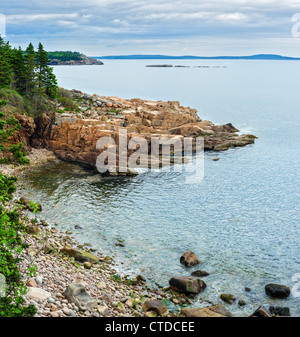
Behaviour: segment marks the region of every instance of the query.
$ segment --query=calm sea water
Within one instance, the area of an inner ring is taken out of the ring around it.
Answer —
[[[75,165],[64,163],[41,168],[26,177],[27,185],[21,193],[41,202],[44,207],[41,216],[52,223],[56,220],[60,229],[72,231],[79,242],[91,242],[93,247],[108,255],[114,256],[121,273],[141,273],[151,282],[156,282],[165,287],[173,275],[189,275],[192,270],[201,269],[211,273],[205,280],[207,287],[201,297],[217,303],[221,293],[232,293],[245,300],[248,304],[241,309],[236,303],[227,308],[237,315],[249,315],[260,305],[290,306],[292,315],[300,316],[299,299],[292,295],[286,300],[272,300],[265,295],[264,286],[271,282],[283,284],[293,287],[292,276],[300,271],[300,211],[299,207],[300,193],[299,173],[300,161],[300,123],[299,112],[300,62],[292,61],[130,61],[104,61],[105,66],[59,66],[54,68],[60,86],[70,89],[74,88],[93,94],[159,100],[179,100],[182,105],[196,108],[201,118],[210,120],[217,124],[230,122],[242,132],[252,133],[259,137],[254,144],[243,148],[231,149],[223,153],[205,153],[205,179],[199,184],[185,184],[185,172],[150,172],[129,178],[104,178]],[[202,261],[201,265],[190,270],[179,264],[179,257],[187,250],[193,250]],[[144,65],[166,63],[191,66],[188,68],[148,68]],[[126,247],[116,247],[117,240],[122,240]],[[197,299],[193,306],[206,304]],[[75,224],[79,225],[84,229],[74,230]],[[250,287],[253,291],[246,293],[244,287]],[[201,69],[194,66],[210,66]],[[221,160],[213,161],[217,156]]]

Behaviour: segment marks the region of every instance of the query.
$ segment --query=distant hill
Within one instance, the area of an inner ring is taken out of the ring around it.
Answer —
[[[259,55],[243,56],[217,56],[211,57],[193,56],[189,55],[183,56],[156,55],[119,55],[109,56],[93,57],[99,59],[134,59],[139,60],[137,59],[154,60],[166,60],[164,59],[173,60],[211,60],[300,60],[300,58],[289,57],[273,54],[257,54]]]

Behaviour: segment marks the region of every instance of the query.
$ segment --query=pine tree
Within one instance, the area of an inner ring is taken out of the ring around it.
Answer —
[[[51,98],[55,98],[57,93],[57,81],[55,76],[53,72],[53,68],[49,67],[48,64],[49,61],[47,52],[44,49],[43,44],[39,43],[37,55],[38,76],[39,82],[39,88],[44,87],[45,89],[46,94]]]
[[[0,35],[0,87],[6,87],[4,88],[10,87],[12,76],[12,69],[10,61],[10,56],[11,48],[9,44],[4,42]]]
[[[0,88],[12,88],[22,95],[25,95],[28,99],[29,106],[33,107],[35,112],[38,112],[45,108],[47,104],[47,96],[52,99],[57,97],[57,81],[52,68],[48,66],[48,55],[43,46],[40,42],[36,53],[31,42],[24,53],[19,46],[19,49],[11,48],[8,42],[7,43],[0,37]]]
[[[11,57],[11,61],[13,73],[13,86],[16,91],[22,94],[26,92],[26,70],[23,53],[23,52],[20,46],[19,49],[13,49],[12,52]]]
[[[37,84],[36,67],[37,69],[36,60],[36,55],[32,43],[30,43],[26,50],[25,61],[25,79],[26,81],[25,85],[26,89],[25,91],[27,96],[31,98],[33,98]]]
[[[55,75],[53,72],[53,68],[49,67],[47,67],[46,76],[46,83],[45,81],[46,89],[46,94],[51,98],[56,98],[58,90],[57,80]]]
[[[39,44],[37,54],[37,59],[38,77],[38,83],[39,87],[41,87],[45,85],[46,79],[47,78],[48,60],[47,52],[45,52],[42,44],[40,42]]]

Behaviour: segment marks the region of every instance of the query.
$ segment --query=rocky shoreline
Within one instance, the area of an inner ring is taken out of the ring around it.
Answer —
[[[170,279],[168,288],[150,289],[143,277],[139,275],[133,278],[121,277],[114,268],[114,259],[93,250],[88,243],[82,246],[77,243],[70,232],[60,232],[54,225],[50,226],[37,214],[33,214],[29,200],[17,193],[14,200],[23,205],[22,219],[29,230],[23,240],[29,244],[29,248],[23,251],[21,269],[25,270],[33,262],[37,268],[37,275],[23,280],[27,286],[26,303],[33,303],[38,309],[37,316],[63,317],[68,316],[80,317],[93,316],[98,317],[107,316],[114,317],[129,316],[144,317],[168,316],[205,317],[228,317],[233,316],[222,303],[233,304],[237,299],[233,294],[220,294],[220,303],[214,304],[201,298],[202,307],[193,308],[193,298],[198,294],[203,292],[207,285],[202,279],[209,274],[198,269],[189,276],[175,276]],[[253,143],[256,137],[252,135],[237,135],[238,130],[230,124],[222,125],[215,125],[209,121],[203,121],[198,117],[195,109],[180,106],[179,102],[145,101],[138,99],[125,100],[117,97],[102,97],[95,95],[91,96],[73,89],[72,96],[80,102],[80,110],[72,113],[57,112],[53,115],[43,114],[34,119],[28,116],[15,114],[22,127],[14,138],[14,142],[22,142],[28,151],[31,164],[24,167],[0,164],[2,174],[18,176],[21,182],[23,170],[29,170],[41,164],[45,164],[60,159],[93,166],[99,152],[95,151],[95,140],[104,135],[113,137],[118,142],[117,135],[120,129],[125,127],[130,137],[141,134],[148,139],[155,136],[204,138],[204,146],[206,150],[217,151],[224,151],[232,147],[249,145]],[[269,308],[259,307],[251,316],[289,316],[289,308]],[[289,288],[283,285],[269,284],[265,289],[267,296],[285,298],[290,294]],[[181,263],[188,267],[197,265],[201,262],[193,252],[185,252],[177,263]],[[168,304],[175,305],[176,311],[168,310]],[[237,304],[241,306],[246,305],[241,298]]]
[[[206,301],[202,294],[209,285],[202,279],[209,275],[206,271],[200,270],[193,271],[190,276],[175,276],[170,279],[168,287],[154,289],[149,287],[146,280],[140,275],[133,277],[126,276],[121,277],[114,268],[114,262],[112,258],[94,250],[88,242],[80,246],[71,233],[60,231],[56,225],[50,225],[40,217],[40,213],[34,214],[30,208],[30,202],[16,191],[14,202],[22,203],[23,207],[21,213],[22,221],[28,227],[28,232],[23,238],[24,242],[28,244],[28,248],[22,251],[20,268],[21,272],[25,272],[29,265],[34,264],[36,268],[36,276],[32,277],[25,276],[23,280],[27,287],[25,298],[25,304],[34,304],[37,309],[36,317],[184,317],[233,317],[229,307],[234,304],[241,306],[248,304],[244,301],[231,294],[220,294],[219,304]],[[18,176],[21,184],[23,171],[58,160],[52,152],[44,149],[33,149],[30,155],[31,164],[22,168],[10,165],[0,166],[1,173]],[[250,316],[255,317],[290,316],[289,307],[272,307],[268,309],[259,305],[257,310]],[[283,285],[269,284],[264,288],[267,295],[274,298],[287,298],[290,294],[290,289]],[[199,258],[192,252],[185,252],[177,262],[183,264],[187,269],[201,264]],[[199,302],[199,293],[201,306],[196,308],[193,301],[196,295]],[[82,296],[76,298],[78,291]]]

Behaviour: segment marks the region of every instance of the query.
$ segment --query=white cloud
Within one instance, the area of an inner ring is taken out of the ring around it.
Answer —
[[[242,23],[247,22],[249,21],[249,17],[246,15],[242,13],[222,13],[224,14],[219,14],[216,19],[226,23]]]
[[[102,45],[115,46],[121,50],[121,46],[141,47],[141,50],[148,50],[151,46],[155,52],[160,48],[178,48],[178,53],[183,52],[181,46],[193,53],[197,50],[197,43],[193,44],[192,41],[198,41],[205,38],[205,44],[212,45],[218,40],[235,41],[245,48],[248,44],[239,42],[267,38],[290,38],[292,26],[291,17],[296,13],[300,13],[300,0],[84,0],[54,0],[50,1],[30,0],[23,2],[16,0],[11,0],[2,5],[0,11],[6,15],[8,40],[12,42],[11,37],[17,41],[18,36],[45,41],[55,41],[67,46],[73,41],[77,40],[76,50],[80,39],[82,46],[90,46],[91,50],[99,48],[95,41],[101,40]],[[285,47],[281,40],[280,44]],[[189,44],[184,43],[189,40]]]
[[[8,15],[6,16],[7,22],[7,24],[18,24],[26,22],[46,21],[61,20],[65,20],[72,19],[70,20],[78,19],[78,15],[77,13],[73,13],[71,14],[23,14],[17,15],[19,14],[13,15]]]

